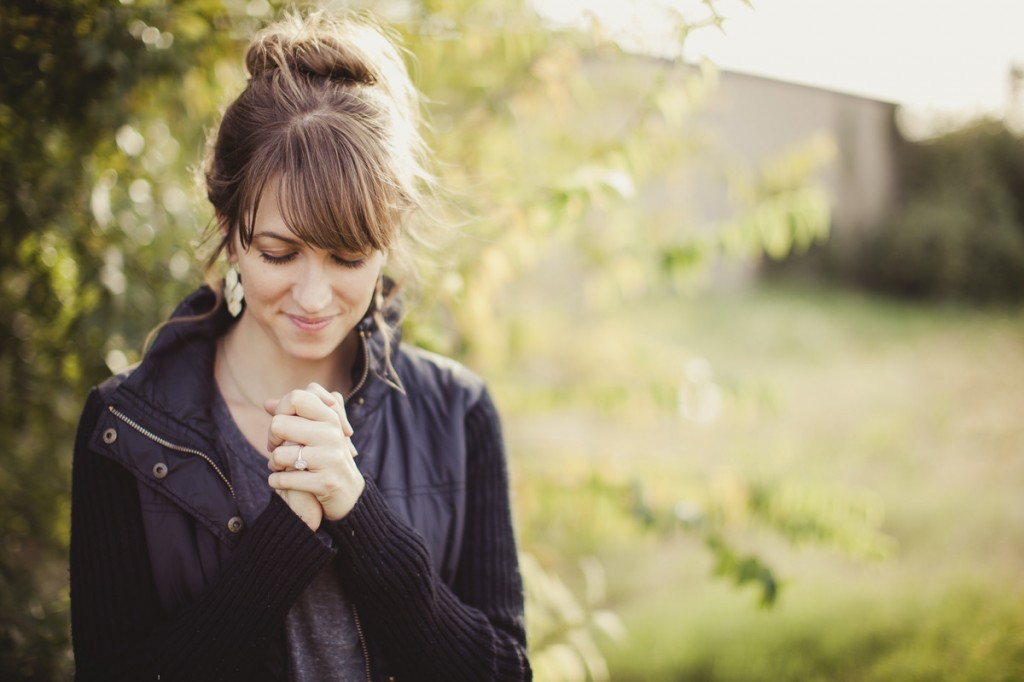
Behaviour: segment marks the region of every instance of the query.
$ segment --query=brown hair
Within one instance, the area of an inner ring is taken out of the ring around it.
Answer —
[[[221,253],[238,237],[244,249],[251,243],[255,218],[263,193],[271,182],[279,183],[282,217],[297,237],[317,248],[363,253],[379,249],[389,253],[389,273],[401,281],[415,274],[407,248],[409,242],[430,242],[424,235],[433,215],[433,178],[427,170],[427,152],[419,131],[419,97],[395,43],[364,17],[335,18],[322,12],[291,13],[256,34],[244,60],[250,76],[244,91],[227,107],[208,155],[205,171],[207,194],[217,214],[218,241],[206,264],[209,277]],[[380,310],[376,311],[377,324],[389,335]],[[398,285],[389,289],[389,299],[397,295]]]

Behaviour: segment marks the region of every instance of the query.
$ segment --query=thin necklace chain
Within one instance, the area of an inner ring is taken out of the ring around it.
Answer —
[[[251,398],[246,392],[234,373],[228,360],[228,355],[222,338],[219,344],[222,360],[222,364],[229,378],[234,385],[240,395],[251,405],[261,411],[264,411],[264,406]]]

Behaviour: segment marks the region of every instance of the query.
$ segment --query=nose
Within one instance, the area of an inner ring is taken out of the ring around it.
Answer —
[[[332,294],[329,280],[325,268],[315,259],[306,259],[298,279],[293,286],[293,298],[304,313],[311,314],[322,312],[330,305]]]

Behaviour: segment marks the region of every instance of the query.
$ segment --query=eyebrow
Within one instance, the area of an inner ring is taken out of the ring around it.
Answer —
[[[253,235],[253,240],[263,237],[275,239],[286,243],[290,245],[301,246],[303,242],[297,238],[289,237],[270,231],[262,231]]]

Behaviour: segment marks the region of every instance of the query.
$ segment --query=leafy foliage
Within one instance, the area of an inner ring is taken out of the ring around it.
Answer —
[[[741,585],[752,585],[758,588],[760,604],[771,607],[779,595],[781,585],[773,567],[754,553],[743,550],[735,536],[757,531],[783,538],[791,544],[827,547],[857,559],[878,560],[891,554],[894,542],[881,529],[883,520],[879,501],[867,494],[769,479],[750,480],[737,474],[719,475],[709,481],[675,476],[670,490],[652,490],[640,477],[621,482],[593,472],[585,480],[574,482],[561,477],[532,476],[533,493],[520,501],[525,518],[522,530],[533,546],[555,547],[565,556],[587,556],[610,547],[625,545],[639,534],[665,540],[684,533],[700,540],[715,559],[713,573]],[[568,499],[558,491],[572,490]]]
[[[597,641],[597,634],[620,640],[626,636],[625,628],[613,611],[599,607],[606,598],[606,580],[601,563],[593,556],[581,558],[580,565],[586,581],[583,599],[578,598],[557,574],[545,570],[532,555],[526,554],[520,558],[526,591],[526,614],[531,652],[531,664],[537,679],[602,681],[609,679],[609,672]]]
[[[241,47],[253,30],[272,15],[276,4],[238,0],[77,0],[38,2],[11,0],[0,11],[0,57],[6,74],[0,86],[0,308],[0,389],[6,401],[0,420],[4,448],[0,491],[0,677],[59,679],[70,671],[66,566],[70,455],[77,414],[89,387],[138,358],[145,335],[200,278],[191,251],[211,217],[193,178],[219,106],[242,86]],[[542,356],[534,344],[537,312],[590,314],[632,301],[733,245],[782,253],[824,224],[816,194],[806,192],[800,172],[750,194],[750,220],[722,230],[730,236],[709,240],[670,217],[642,213],[636,199],[672,165],[684,162],[689,146],[679,124],[702,97],[700,77],[678,82],[673,60],[655,62],[626,55],[599,30],[558,29],[546,24],[525,1],[426,0],[402,5],[392,20],[413,57],[421,88],[428,94],[441,184],[449,188],[460,238],[447,245],[409,321],[408,338],[464,359],[486,373]],[[580,611],[552,608],[548,634],[541,638],[557,651],[576,650],[591,677],[600,677],[600,659],[582,632],[606,618],[590,603]],[[532,572],[539,609],[553,607],[555,578],[541,569]],[[630,70],[618,71],[619,64],[638,64],[655,75],[638,91]],[[678,16],[681,37],[695,26],[721,23],[710,1],[710,18],[690,24]],[[626,394],[620,386],[606,395],[615,400]],[[611,86],[629,96],[608,97]]]
[[[0,217],[4,223],[0,238],[0,391],[5,397],[0,426],[5,442],[0,488],[3,509],[0,519],[0,674],[24,680],[62,677],[69,670],[65,557],[68,534],[70,453],[73,430],[86,390],[105,375],[104,356],[136,335],[162,311],[155,301],[175,296],[158,266],[173,256],[172,245],[186,243],[175,215],[153,200],[148,184],[130,184],[131,203],[107,200],[120,172],[122,197],[135,175],[164,172],[176,160],[169,152],[179,144],[164,125],[148,145],[127,123],[138,116],[155,122],[184,109],[160,109],[158,94],[180,78],[192,63],[227,44],[215,28],[226,12],[219,2],[189,2],[172,11],[162,2],[139,2],[136,6],[101,0],[78,0],[71,2],[5,2],[0,23],[0,57],[6,74],[0,87]]]
[[[908,143],[903,158],[904,198],[899,208],[864,249],[859,268],[865,281],[874,288],[907,296],[980,300],[1022,300],[1024,294],[1024,140],[998,121],[983,121],[919,144]]]

